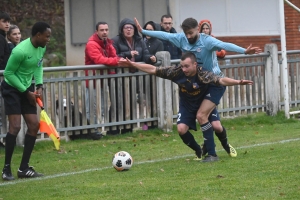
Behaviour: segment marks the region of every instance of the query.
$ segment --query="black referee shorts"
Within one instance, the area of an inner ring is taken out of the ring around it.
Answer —
[[[37,107],[30,104],[25,94],[22,93],[15,88],[6,83],[4,79],[1,84],[1,90],[2,96],[4,100],[5,113],[6,115],[23,114],[37,114]],[[33,92],[33,87],[30,86],[28,89]]]

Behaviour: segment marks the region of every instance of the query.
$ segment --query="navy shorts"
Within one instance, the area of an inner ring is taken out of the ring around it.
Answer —
[[[30,104],[28,99],[25,94],[21,93],[20,91],[6,83],[5,81],[2,81],[1,86],[1,90],[2,96],[4,100],[5,113],[6,115],[23,114],[37,114],[37,107]],[[29,87],[28,89],[33,92],[33,87]]]
[[[190,130],[191,129],[197,131],[196,124],[196,120],[197,111],[191,112],[193,111],[188,111],[184,106],[180,106],[179,109],[177,120],[177,124],[181,124],[182,123],[188,126]],[[218,112],[216,108],[214,108],[214,109],[211,113],[208,119],[210,123],[211,122],[214,121],[219,121],[220,120]]]
[[[220,117],[218,112],[216,108],[214,108],[214,109],[209,116],[208,119],[209,122],[216,121],[220,121]]]
[[[209,100],[217,105],[219,104],[220,100],[222,97],[226,89],[226,86],[221,86],[223,85],[217,86],[218,85],[209,84],[208,90],[207,91],[204,97],[204,99],[205,99]]]

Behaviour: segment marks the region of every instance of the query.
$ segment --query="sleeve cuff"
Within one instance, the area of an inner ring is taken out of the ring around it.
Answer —
[[[29,89],[27,89],[22,93],[26,95],[29,91]]]

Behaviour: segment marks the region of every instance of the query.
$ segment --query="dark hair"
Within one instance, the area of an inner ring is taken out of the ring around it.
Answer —
[[[108,23],[104,22],[100,21],[102,22],[98,22],[96,25],[96,30],[98,30],[100,24],[101,25],[106,25]]]
[[[157,30],[157,28],[155,22],[151,21],[149,21],[144,25],[143,30],[144,28],[145,30],[147,25],[151,25],[153,28],[153,30]]]
[[[50,25],[45,22],[37,22],[33,25],[31,33],[33,37],[34,36],[38,33],[43,33],[49,28],[51,28]]]
[[[172,14],[166,14],[161,17],[161,22],[163,22],[163,18],[172,18],[173,19],[171,15]]]
[[[7,36],[11,34],[12,32],[12,30],[17,29],[18,29],[20,28],[16,25],[11,24],[7,33]]]
[[[0,19],[4,19],[6,21],[10,21],[11,19],[8,13],[4,12],[5,11],[0,11]]]
[[[183,61],[188,58],[190,58],[192,62],[197,62],[197,60],[195,54],[192,52],[188,52],[190,51],[183,53],[181,57],[182,62]]]
[[[196,19],[192,18],[188,18],[184,20],[181,26],[181,28],[182,28],[184,32],[191,29],[198,27],[198,23]]]

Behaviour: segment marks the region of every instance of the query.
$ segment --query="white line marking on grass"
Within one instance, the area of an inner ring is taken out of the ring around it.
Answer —
[[[94,171],[101,171],[107,169],[111,169],[112,167],[111,165],[110,167],[106,167],[89,169],[76,172],[63,173],[55,175],[51,175],[37,178],[21,179],[15,180],[16,181],[11,181],[0,183],[0,187],[3,186],[10,185],[14,185],[20,183],[26,183],[31,181],[35,181],[44,180],[55,178],[69,176],[79,174],[81,174]],[[255,147],[260,146],[264,146],[281,143],[286,143],[290,142],[299,141],[300,139],[300,138],[296,138],[294,139],[283,140],[281,141],[275,142],[271,142],[256,144],[247,146],[237,147],[236,149],[252,148]],[[182,158],[189,157],[193,155],[194,154],[185,154],[187,155],[176,156],[162,159],[154,160],[147,161],[135,162],[135,165],[142,164],[151,163],[160,162]],[[219,150],[222,151],[224,150]]]

